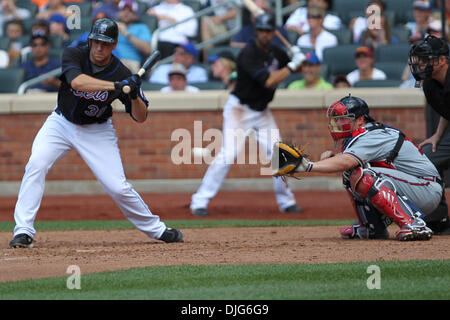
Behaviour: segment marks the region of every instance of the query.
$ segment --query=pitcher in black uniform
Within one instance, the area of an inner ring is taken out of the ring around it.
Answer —
[[[210,200],[215,196],[235,159],[244,146],[246,139],[234,139],[236,132],[254,132],[259,144],[259,148],[265,151],[267,158],[271,159],[272,145],[280,139],[278,128],[268,105],[272,100],[278,84],[299,68],[305,57],[298,48],[293,48],[294,54],[290,60],[288,56],[282,49],[271,44],[276,29],[274,16],[270,14],[264,14],[257,17],[255,25],[256,33],[256,39],[251,41],[241,51],[237,60],[237,70],[238,76],[236,85],[224,107],[223,116],[223,139],[222,148],[208,169],[197,192],[192,197],[190,208],[192,213],[197,216],[208,216],[207,206]],[[280,212],[297,213],[302,210],[296,203],[294,196],[283,179],[273,178],[275,195]]]
[[[43,195],[46,175],[55,162],[72,149],[76,150],[92,171],[104,189],[116,202],[125,216],[140,230],[150,237],[167,242],[181,242],[184,238],[180,230],[166,227],[157,215],[153,215],[139,195],[126,180],[118,146],[116,133],[111,120],[112,112],[111,103],[117,98],[125,105],[125,109],[136,122],[146,121],[148,102],[140,87],[141,81],[139,75],[134,75],[111,53],[117,45],[118,33],[117,23],[110,19],[100,19],[93,23],[88,39],[88,45],[65,49],[62,58],[61,86],[59,90],[57,106],[39,131],[33,143],[31,156],[27,165],[20,189],[14,215],[16,223],[14,231],[14,238],[10,243],[10,247],[32,247],[35,234],[34,222]],[[127,84],[132,90],[125,95],[122,90]]]

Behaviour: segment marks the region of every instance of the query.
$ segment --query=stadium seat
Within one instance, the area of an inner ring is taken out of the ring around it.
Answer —
[[[219,81],[212,80],[212,81],[205,82],[189,83],[189,85],[199,88],[201,90],[222,90],[226,89],[226,85],[223,82]]]
[[[25,76],[25,70],[21,68],[0,68],[0,83],[2,84],[0,87],[0,93],[16,93],[20,85],[24,82]]]
[[[338,30],[327,30],[331,33],[337,37],[339,45],[347,44],[351,44],[353,42],[352,31],[346,28],[342,28]]]
[[[400,43],[408,43],[411,34],[410,30],[405,28],[404,25],[399,25],[392,28],[392,35],[394,35],[398,39]]]
[[[410,45],[407,43],[401,43],[397,44],[389,44],[380,46],[376,49],[375,54],[377,62],[396,62],[405,63],[407,62],[410,48]]]
[[[79,7],[81,12],[81,15],[85,17],[90,17],[92,9],[92,5],[91,1],[86,1],[84,2],[64,2],[64,5],[67,7],[74,5]]]
[[[407,65],[406,63],[392,62],[376,62],[374,66],[374,67],[383,71],[386,75],[389,80],[400,80]]]
[[[347,74],[357,68],[356,67],[354,56],[356,50],[359,45],[355,44],[351,44],[347,45],[342,45],[334,47],[325,48],[323,52],[323,64],[326,64],[328,67],[328,79],[333,78],[338,74]]]
[[[16,6],[20,8],[24,8],[29,10],[32,17],[36,16],[39,10],[39,7],[31,2],[30,0],[18,0],[15,4]]]
[[[10,40],[8,37],[4,36],[2,37],[0,37],[0,50],[3,50],[8,51]]]
[[[413,8],[412,6],[413,0],[385,0],[386,6],[386,11],[391,11],[395,12],[395,19],[397,24],[403,24],[407,22],[408,13],[412,13],[413,12]]]
[[[153,83],[151,83],[147,81],[143,81],[142,86],[141,85],[142,90],[146,91],[147,90],[154,91],[158,91],[162,88],[166,86],[167,86],[167,84]]]
[[[359,1],[351,0],[334,0],[333,5],[333,12],[334,12],[341,18],[342,22],[347,26],[350,21],[350,17],[349,13],[353,11],[360,11],[364,16],[364,11],[369,1],[370,0],[357,0]]]
[[[236,59],[241,49],[242,48],[238,48],[229,46],[216,46],[208,50],[208,58],[219,54],[220,52],[225,51],[230,51],[234,56]]]
[[[299,35],[296,31],[290,30],[286,30],[287,36],[287,40],[292,44],[296,44],[299,37]]]
[[[59,49],[63,48],[63,38],[59,35],[51,35],[49,39],[50,44],[52,49]]]
[[[368,87],[374,88],[385,87],[399,87],[402,82],[401,80],[362,80],[354,83],[353,87],[357,88]]]
[[[288,85],[294,81],[300,80],[304,78],[303,77],[301,73],[291,73],[289,76],[278,85],[278,88],[283,89],[288,87]]]
[[[140,16],[139,21],[147,25],[151,32],[155,32],[153,31],[156,30],[158,25],[158,21],[156,17],[154,16],[150,16],[146,14]]]
[[[61,61],[64,48],[60,48],[54,49],[53,48],[49,50],[49,55],[50,57]]]

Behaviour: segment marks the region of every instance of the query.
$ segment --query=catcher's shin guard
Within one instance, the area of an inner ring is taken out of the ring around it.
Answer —
[[[375,208],[366,201],[362,201],[361,199],[355,199],[355,197],[349,189],[347,189],[348,195],[349,195],[358,220],[353,225],[344,227],[339,230],[342,237],[344,238],[353,239],[357,238],[362,239],[387,239],[389,235],[387,228],[392,221],[390,219],[383,215]]]
[[[400,200],[396,192],[395,187],[389,180],[378,177],[376,173],[369,169],[363,169],[359,167],[352,171],[350,178],[351,189],[360,196],[368,201],[383,214],[389,217],[401,228],[414,222],[414,220],[412,216],[406,212],[402,205],[406,206],[404,201]]]

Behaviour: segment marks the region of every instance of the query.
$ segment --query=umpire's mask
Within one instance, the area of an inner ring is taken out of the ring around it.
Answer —
[[[409,54],[409,64],[412,74],[417,81],[431,79],[432,74],[434,66],[438,64],[440,56],[444,56],[448,58],[449,54],[449,48],[446,42],[439,38],[430,35],[422,40],[412,45]]]

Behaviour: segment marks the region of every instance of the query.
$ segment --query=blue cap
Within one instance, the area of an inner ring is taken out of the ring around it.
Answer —
[[[185,42],[178,45],[181,47],[187,52],[196,58],[197,58],[198,53],[196,48],[195,48],[194,44],[188,41]]]
[[[63,15],[59,14],[52,14],[47,22],[52,23],[52,22],[64,24],[66,33],[67,32],[68,34],[70,31],[67,26],[66,22],[66,18]]]
[[[307,52],[305,55],[306,59],[304,61],[314,65],[318,65],[322,63],[318,57],[315,52]]]
[[[430,0],[415,0],[413,3],[413,8],[415,9],[428,10],[432,10],[432,1]]]
[[[218,59],[223,58],[233,61],[235,61],[235,58],[233,54],[229,51],[223,51],[214,56],[209,57],[208,60],[209,63],[213,63],[218,60]]]

